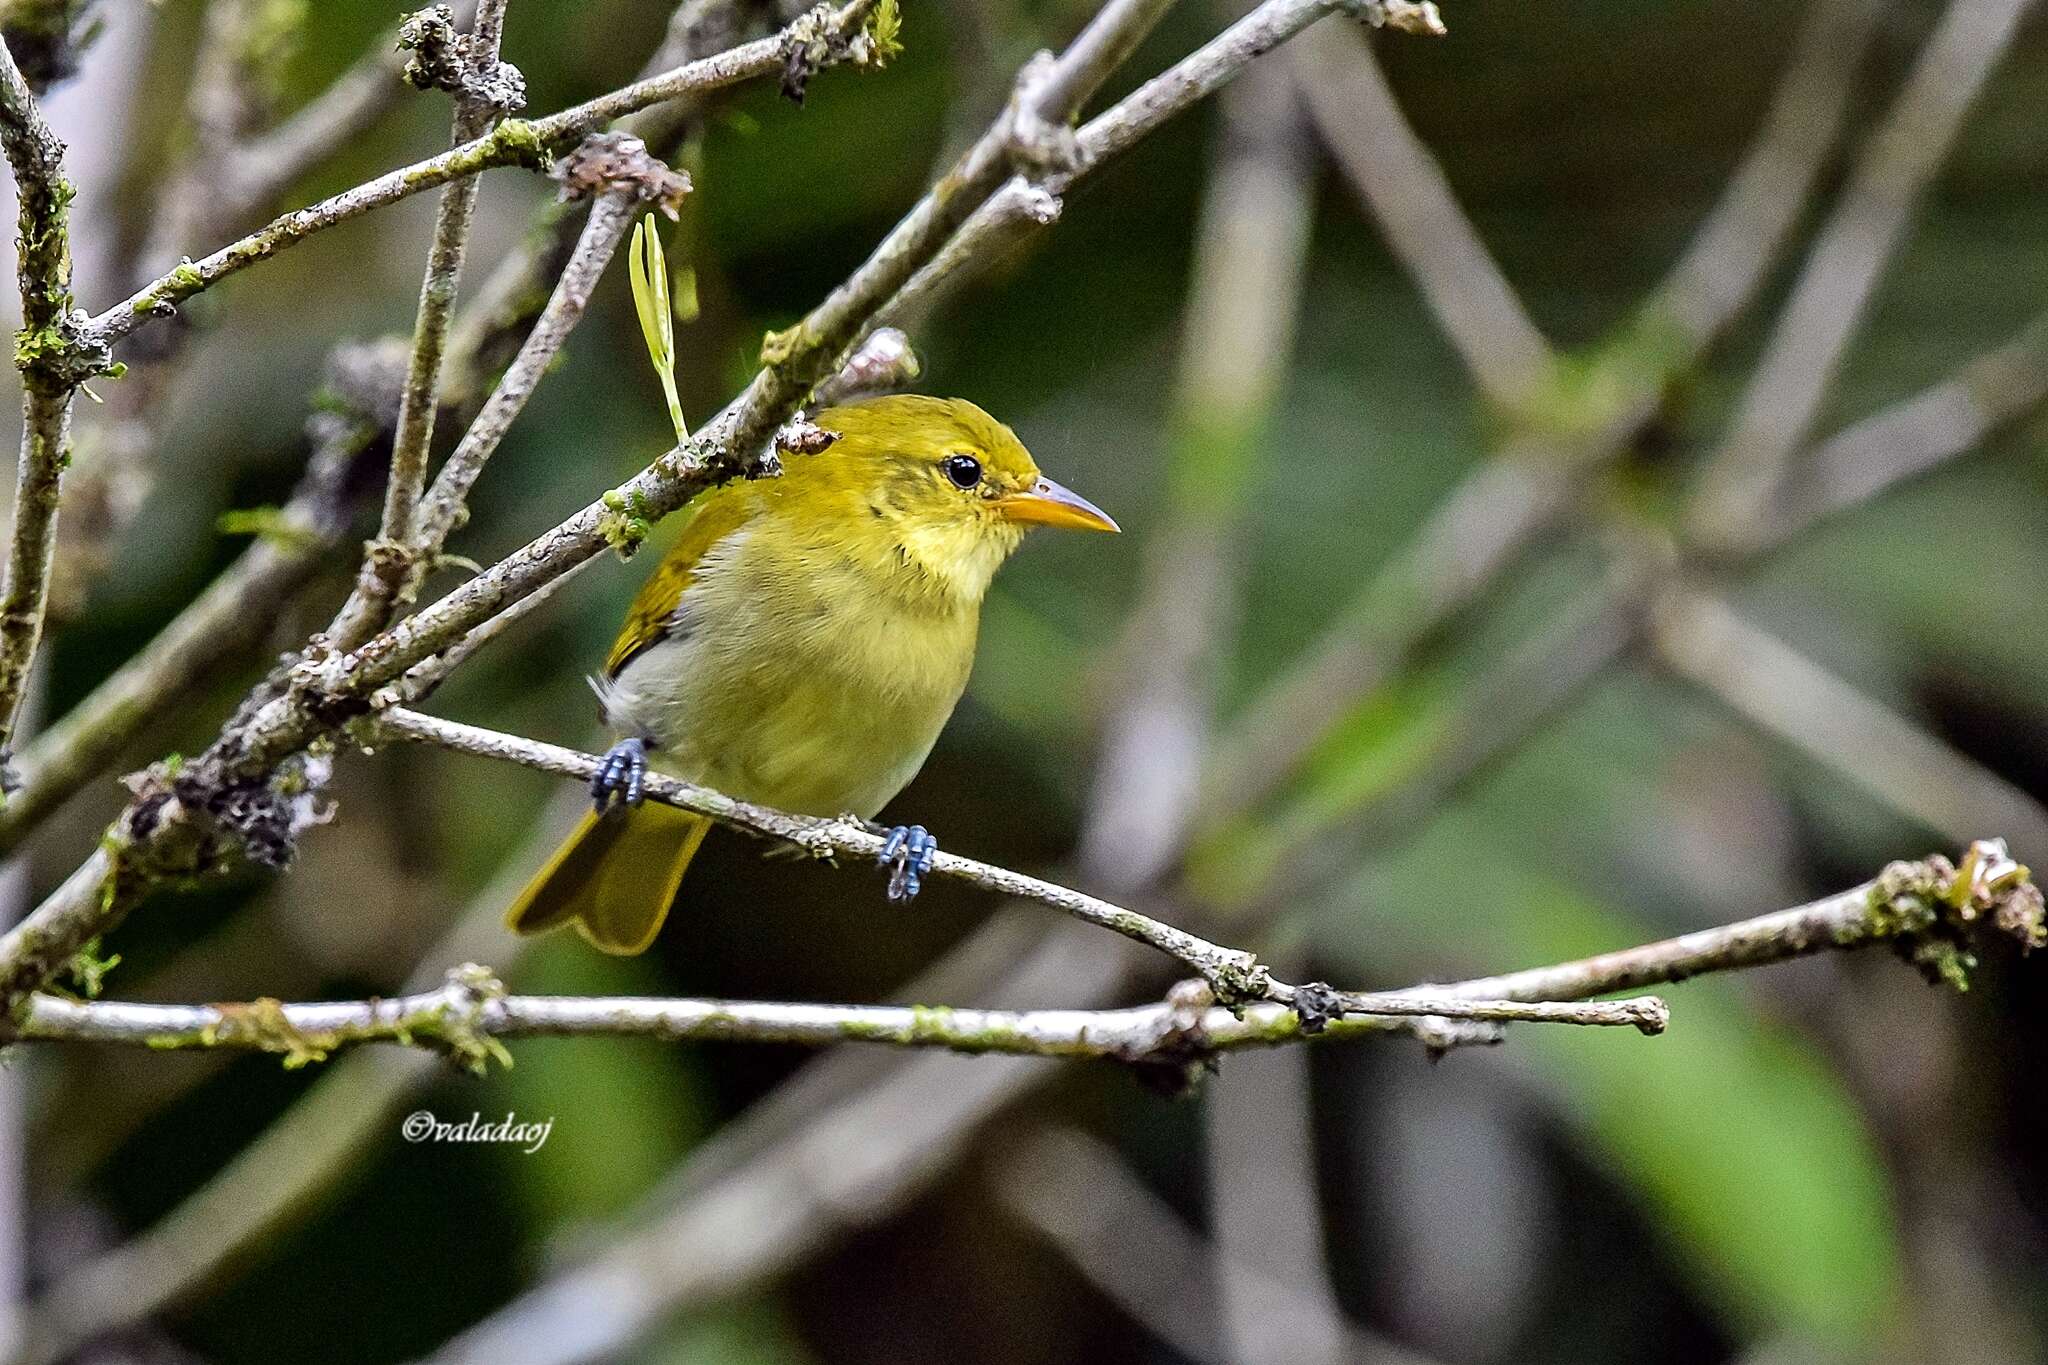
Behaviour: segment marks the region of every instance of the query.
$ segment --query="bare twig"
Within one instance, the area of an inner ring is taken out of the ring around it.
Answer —
[[[15,355],[24,380],[23,426],[4,584],[0,584],[0,766],[4,759],[42,633],[59,506],[61,472],[69,462],[71,410],[76,387],[98,367],[88,364],[81,370],[73,330],[67,210],[73,193],[63,174],[64,146],[50,128],[11,53],[0,44],[0,147],[15,177],[19,207],[18,268],[23,323]]]
[[[1051,1057],[1103,1057],[1134,1062],[1185,1060],[1189,1053],[1278,1044],[1371,1031],[1369,1016],[1358,1012],[1308,1031],[1292,1009],[1275,1006],[1241,1011],[1175,1002],[1119,1010],[1029,1011],[618,997],[508,996],[489,970],[472,965],[456,968],[441,988],[391,999],[300,1004],[261,1000],[247,1004],[162,1005],[35,996],[19,1030],[21,1040],[117,1043],[167,1049],[219,1047],[279,1053],[291,1064],[323,1060],[335,1051],[364,1042],[392,1042],[444,1050],[475,1070],[504,1055],[492,1041],[541,1036],[639,1036],[671,1041],[719,1041],[812,1045],[853,1042]],[[1666,1014],[1655,997],[1595,1003],[1484,1001],[1413,992],[1351,997],[1393,1017],[1446,1017],[1628,1027],[1647,1033],[1661,1032]]]
[[[1918,199],[1960,132],[1964,116],[2007,47],[2029,0],[1952,0],[1903,89],[1859,158],[1848,186],[1823,227],[1793,293],[1744,394],[1731,431],[1705,471],[1687,521],[1692,536],[1705,546],[1762,517],[1796,451],[1808,436],[1884,267],[1903,237]]]
[[[647,154],[644,144],[629,135],[617,135],[619,154],[633,159],[638,176],[615,181],[595,199],[581,236],[540,317],[515,358],[422,499],[417,521],[416,548],[429,557],[439,552],[449,534],[466,519],[465,498],[586,309],[598,281],[641,205],[663,193],[659,176],[665,170]]]
[[[409,365],[402,388],[379,532],[362,564],[356,591],[335,625],[334,638],[351,644],[366,638],[416,591],[420,558],[415,529],[439,403],[443,352],[459,289],[480,178],[469,175],[443,188],[416,310]],[[498,118],[514,113],[523,101],[523,83],[515,75],[508,81],[496,80],[507,0],[482,0],[460,56],[450,142],[457,148],[483,135]]]
[[[1167,953],[1201,974],[1227,1003],[1275,997],[1278,987],[1250,953],[1217,945],[1152,918],[1068,888],[942,851],[932,866],[932,875],[961,879],[991,892],[1033,900]],[[820,858],[839,857],[873,864],[885,840],[864,822],[795,815],[762,807],[656,774],[648,774],[645,787],[649,798],[703,815],[748,833],[784,841]],[[396,708],[362,722],[368,736],[426,742],[473,755],[517,763],[537,770],[587,781],[602,762],[595,756]]]

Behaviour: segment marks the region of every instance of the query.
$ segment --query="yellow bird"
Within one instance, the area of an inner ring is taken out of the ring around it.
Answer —
[[[652,943],[710,821],[665,805],[640,803],[647,766],[757,803],[810,815],[872,817],[917,774],[965,688],[975,648],[980,605],[994,574],[1033,524],[1116,532],[1116,522],[1087,500],[1044,477],[1014,433],[971,402],[896,395],[829,409],[813,420],[835,439],[822,454],[792,457],[780,478],[726,484],[702,497],[679,542],[641,589],[596,684],[608,725],[622,736],[591,785],[596,807],[514,901],[506,920],[519,933],[539,933],[572,923],[593,946],[616,955],[640,953]],[[896,865],[890,896],[913,896],[937,846],[921,826],[891,829],[882,861]]]

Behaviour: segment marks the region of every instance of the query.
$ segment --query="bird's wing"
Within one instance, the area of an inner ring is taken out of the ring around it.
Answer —
[[[707,551],[745,524],[753,514],[753,500],[745,496],[750,485],[729,485],[707,495],[677,542],[637,593],[605,664],[605,676],[614,679],[635,656],[666,638]]]

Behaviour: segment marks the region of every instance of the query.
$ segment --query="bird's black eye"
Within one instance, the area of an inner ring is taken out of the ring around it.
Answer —
[[[982,476],[982,466],[975,457],[964,454],[955,454],[947,457],[942,463],[945,474],[954,485],[962,490],[970,489],[978,484]]]

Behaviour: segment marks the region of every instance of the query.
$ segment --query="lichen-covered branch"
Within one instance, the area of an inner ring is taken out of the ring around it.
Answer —
[[[1954,863],[1943,855],[1892,863],[1880,876],[1846,891],[1783,911],[1572,962],[1459,982],[1446,992],[1491,998],[1567,1000],[1678,982],[1709,973],[1747,969],[1826,951],[1889,944],[1933,981],[1957,984],[1974,959],[1973,936],[1988,931],[2028,952],[2048,945],[2041,889],[2027,868],[2011,860],[2002,840],[1976,840]]]
[[[23,425],[4,584],[0,584],[0,766],[4,760],[43,628],[59,506],[61,473],[70,459],[70,417],[76,387],[98,367],[80,367],[77,343],[72,335],[68,210],[73,193],[63,171],[64,147],[44,119],[37,101],[11,53],[0,44],[0,146],[15,178],[19,208],[17,252],[22,321],[14,356],[24,384]]]
[[[613,119],[663,101],[698,95],[786,69],[791,43],[803,32],[823,31],[831,40],[826,49],[831,60],[865,58],[858,29],[874,0],[853,0],[835,11],[815,11],[781,33],[706,57],[538,120],[503,120],[494,131],[436,156],[390,172],[313,205],[284,214],[258,230],[198,260],[184,262],[86,323],[84,329],[98,344],[112,345],[154,318],[170,316],[181,303],[223,279],[282,251],[307,237],[407,197],[492,168],[518,165],[545,171],[556,154]]]
[[[498,1040],[543,1036],[605,1036],[821,1046],[849,1042],[1051,1057],[1101,1057],[1133,1062],[1174,1062],[1248,1046],[1274,1046],[1316,1038],[1342,1038],[1369,1031],[1373,1021],[1359,1013],[1307,1025],[1294,1009],[1270,1004],[1235,1013],[1211,1004],[1206,988],[1154,1005],[1108,1010],[996,1010],[931,1006],[843,1005],[691,999],[508,995],[486,968],[458,967],[440,989],[390,999],[288,1004],[269,999],[240,1004],[170,1005],[33,997],[17,1036],[22,1040],[128,1044],[160,1049],[227,1048],[277,1053],[291,1066],[320,1061],[342,1048],[369,1041],[438,1047],[477,1071],[506,1056]],[[1446,1017],[1628,1027],[1651,1034],[1662,1030],[1666,1012],[1654,998],[1595,1003],[1484,1001],[1412,992],[1351,997],[1398,1017]]]

